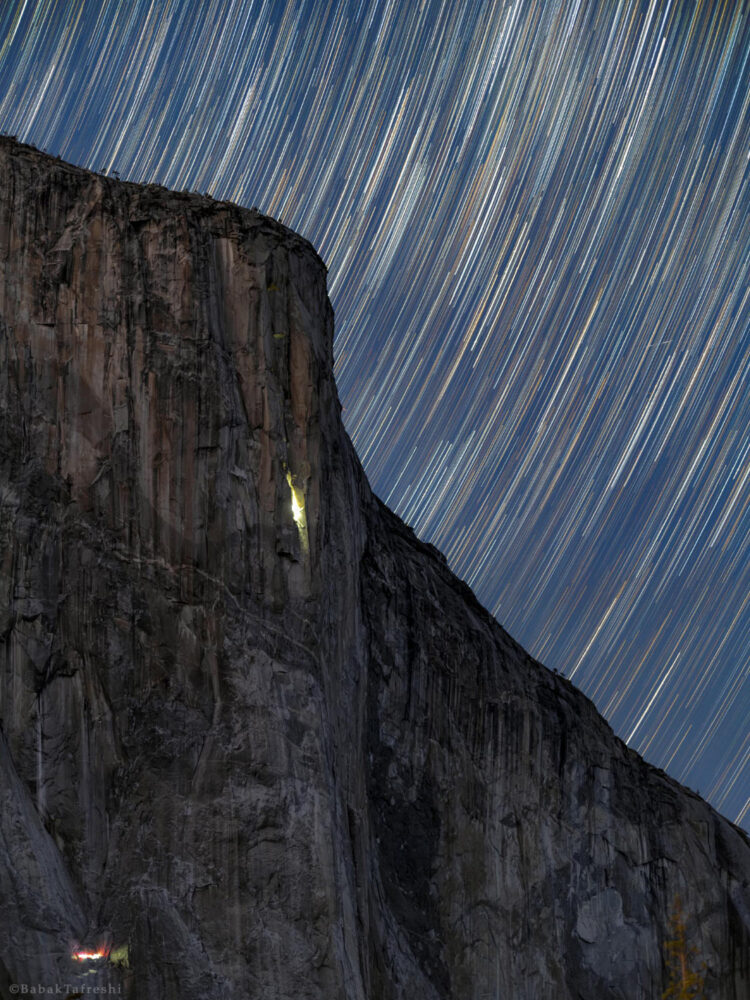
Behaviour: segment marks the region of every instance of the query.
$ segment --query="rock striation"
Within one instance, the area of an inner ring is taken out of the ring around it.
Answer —
[[[669,919],[679,897],[696,963],[705,962],[706,996],[734,1000],[750,996],[750,845],[742,832],[622,744],[580,691],[530,658],[485,611],[432,547],[424,544],[372,494],[342,425],[332,365],[333,320],[323,263],[306,240],[256,212],[206,198],[99,177],[3,137],[0,159],[0,992],[109,989],[129,998],[309,1000],[616,1000],[653,1000],[665,989]]]

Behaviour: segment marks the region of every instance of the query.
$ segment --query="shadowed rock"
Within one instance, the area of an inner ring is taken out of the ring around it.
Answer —
[[[665,984],[664,945],[674,898],[681,897],[692,942],[707,965],[706,995],[741,1000],[750,992],[750,845],[742,832],[622,744],[580,691],[527,656],[448,570],[444,560],[373,496],[342,425],[332,368],[333,319],[322,262],[307,241],[253,210],[91,174],[4,138],[0,141],[0,983],[110,985],[129,998],[217,998],[612,1000],[658,997]],[[100,948],[118,959],[74,960],[73,951]]]

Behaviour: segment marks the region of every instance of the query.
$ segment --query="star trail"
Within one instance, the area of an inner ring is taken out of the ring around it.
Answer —
[[[425,538],[439,547],[502,624],[541,661],[573,678],[628,744],[750,829],[750,7],[747,3],[631,0],[491,2],[260,0],[8,0],[0,12],[0,130],[88,168],[256,206],[307,236],[326,261],[336,320],[336,371],[346,425],[375,491]]]

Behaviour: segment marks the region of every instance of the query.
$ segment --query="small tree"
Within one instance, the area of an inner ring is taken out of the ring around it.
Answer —
[[[699,972],[694,969],[698,950],[687,943],[687,930],[680,897],[676,895],[670,922],[670,938],[665,942],[666,962],[669,973],[669,981],[666,989],[662,995],[662,1000],[704,1000],[705,971],[705,962]]]

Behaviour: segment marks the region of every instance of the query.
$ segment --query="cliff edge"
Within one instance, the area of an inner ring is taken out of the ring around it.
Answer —
[[[339,1000],[653,1000],[666,986],[670,918],[681,901],[687,937],[711,998],[743,1000],[750,994],[750,846],[745,834],[623,745],[580,691],[530,658],[483,609],[441,559],[373,496],[341,423],[332,365],[333,322],[324,265],[308,242],[259,213],[191,194],[123,183],[76,168],[2,137],[0,160],[0,996],[17,986],[111,989],[128,998]]]

